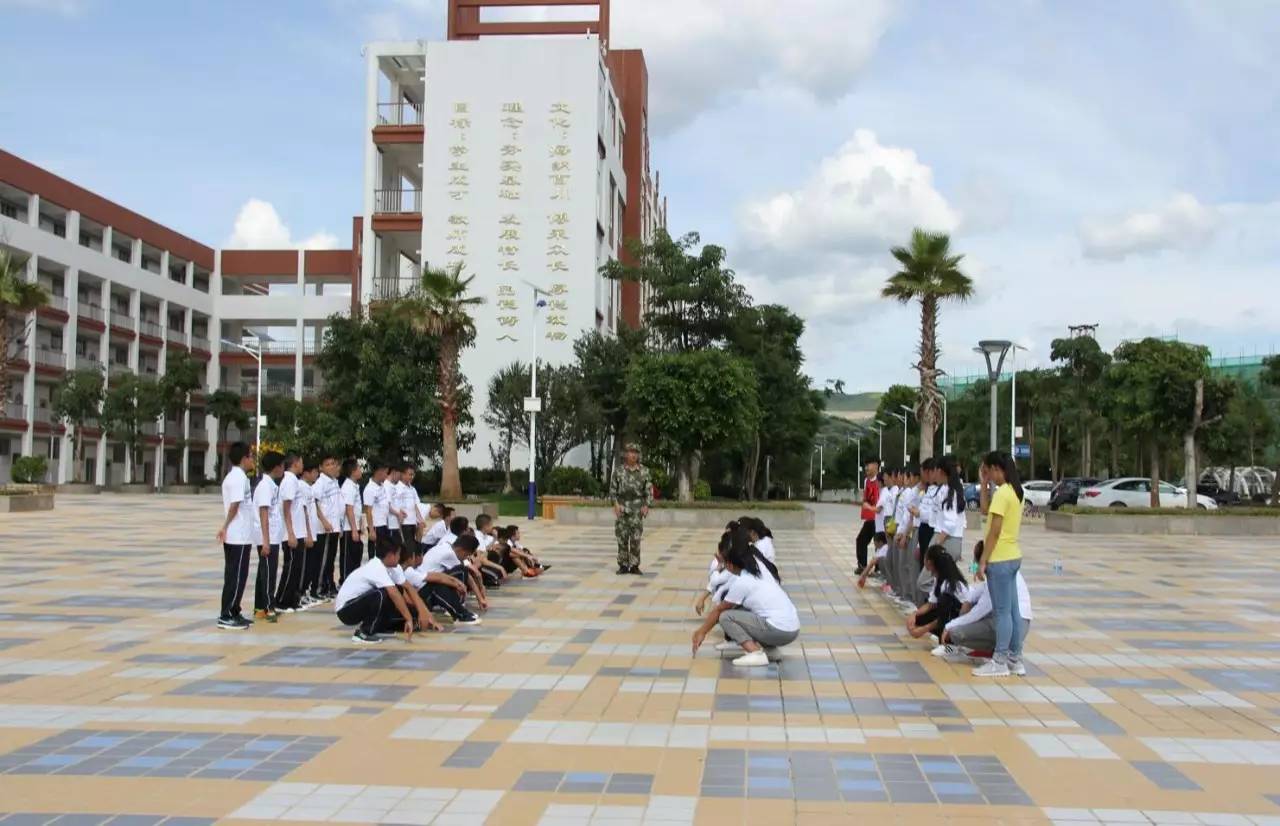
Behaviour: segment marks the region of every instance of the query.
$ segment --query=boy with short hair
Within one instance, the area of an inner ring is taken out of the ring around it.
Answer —
[[[280,545],[285,535],[280,500],[279,482],[283,476],[283,455],[271,450],[262,457],[261,466],[262,476],[254,491],[253,504],[257,511],[260,530],[259,543],[259,558],[255,590],[255,617],[274,623],[279,620],[274,598],[275,594]]]
[[[857,587],[861,589],[865,587],[868,578],[882,565],[887,565],[887,561],[890,550],[888,538],[883,532],[874,534],[873,539],[875,550],[873,555],[857,581]]]
[[[422,541],[428,549],[433,547],[443,540],[448,533],[449,522],[453,515],[453,509],[442,503],[432,505],[429,515],[431,519],[436,520],[427,531]]]
[[[304,574],[304,559],[311,537],[307,520],[304,496],[299,475],[303,470],[303,461],[299,455],[290,453],[285,456],[282,464],[284,472],[279,491],[285,533],[283,541],[283,569],[274,603],[282,613],[292,613],[299,608]]]
[[[393,464],[388,467],[387,476],[383,483],[383,487],[386,494],[387,510],[387,525],[388,533],[392,541],[398,544],[402,543],[401,525],[404,514],[401,508],[402,488],[400,483],[401,475],[401,468],[399,464]]]
[[[369,560],[349,576],[340,589],[335,601],[335,611],[339,620],[346,626],[357,626],[351,641],[362,644],[376,644],[382,641],[377,633],[392,630],[402,623],[406,641],[412,641],[415,619],[400,589],[406,580],[400,566],[400,548],[385,535],[375,545],[376,558]]]
[[[469,586],[474,591],[474,581],[469,574],[465,563],[472,558],[478,549],[478,542],[474,536],[460,536],[452,544],[441,542],[426,552],[417,570],[425,577],[427,593],[424,598],[429,606],[442,610],[454,618],[459,624],[472,625],[480,624],[481,619],[466,607],[465,600]],[[475,592],[482,611],[487,605],[480,592]]]
[[[420,497],[412,484],[417,471],[411,463],[405,463],[401,468],[400,478],[397,484],[398,496],[398,506],[402,514],[400,518],[402,539],[402,546],[408,550],[417,545]]]
[[[375,558],[377,539],[390,537],[387,525],[388,512],[387,493],[384,485],[389,467],[385,461],[373,462],[371,479],[365,486],[362,499],[364,509],[369,559]]]
[[[338,542],[341,519],[341,494],[337,480],[338,460],[333,454],[325,454],[320,463],[320,475],[312,489],[318,501],[319,513],[323,533],[306,557],[306,570],[303,586],[305,603],[322,602],[331,598],[337,592],[333,582],[333,562]]]
[[[348,458],[343,461],[341,468],[342,481],[340,487],[340,491],[342,507],[340,549],[340,578],[343,582],[350,573],[360,566],[361,546],[361,493],[359,485],[363,471],[358,461],[353,458]]]
[[[252,489],[248,475],[254,468],[254,458],[247,444],[236,441],[227,450],[227,461],[231,467],[222,483],[222,495],[225,514],[223,525],[216,535],[224,550],[224,579],[221,598],[221,608],[216,627],[226,630],[247,630],[252,623],[242,615],[241,603],[247,579],[251,550],[257,530],[257,519],[253,508]]]

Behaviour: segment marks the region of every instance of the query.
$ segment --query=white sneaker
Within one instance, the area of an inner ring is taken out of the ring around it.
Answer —
[[[960,648],[961,647],[949,644],[939,644],[930,652],[934,657],[945,658],[962,652]]]
[[[1026,676],[1027,672],[1026,665],[1020,660],[1009,662],[1008,668],[1011,675],[1022,677]]]
[[[482,623],[482,619],[478,615],[474,615],[468,618],[456,620],[456,624],[461,625],[478,625]]]
[[[740,650],[742,645],[732,640],[727,640],[715,645],[715,650],[721,652],[725,651]]]
[[[972,675],[979,677],[1005,677],[1010,676],[1010,671],[1007,665],[1003,663],[992,660],[972,670]]]
[[[768,656],[762,648],[755,651],[746,653],[732,661],[734,666],[749,667],[767,666],[769,662]]]

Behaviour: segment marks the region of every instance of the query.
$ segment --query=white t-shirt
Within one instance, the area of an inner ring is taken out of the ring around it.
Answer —
[[[335,610],[339,610],[352,600],[356,599],[373,590],[391,587],[397,584],[396,580],[397,576],[403,583],[404,577],[398,566],[393,569],[388,569],[380,558],[375,558],[367,561],[355,571],[350,573],[342,585],[335,600]]]
[[[478,532],[475,535],[479,544],[479,552],[483,554],[487,552],[488,548],[494,544],[497,540],[486,533]]]
[[[731,584],[735,577],[733,573],[726,569],[718,569],[718,563],[713,562],[713,568],[709,575],[708,580],[707,591],[714,596],[728,585]]]
[[[946,629],[961,627],[975,623],[989,616],[993,609],[987,581],[972,583],[964,601],[971,604],[970,611],[952,620],[946,625]],[[1027,620],[1033,620],[1032,607],[1028,587],[1020,572],[1017,572],[1015,581],[1019,605],[1020,616]]]
[[[363,502],[364,506],[371,509],[372,517],[372,528],[388,526],[388,513],[387,492],[383,484],[370,481],[366,486],[363,493]]]
[[[252,489],[248,477],[240,467],[235,466],[228,472],[222,484],[223,518],[232,504],[239,504],[238,512],[226,529],[226,543],[233,545],[251,545],[260,540],[256,510],[253,505]]]
[[[886,528],[886,523],[891,516],[896,505],[899,488],[894,486],[881,492],[880,498],[878,500],[875,521],[875,532],[884,532]]]
[[[387,527],[398,531],[400,524],[399,520],[393,511],[400,509],[400,493],[398,487],[399,483],[393,483],[388,479],[383,481],[383,489],[385,493],[385,498],[387,514]]]
[[[448,532],[448,527],[445,521],[442,519],[432,525],[426,532],[422,543],[428,547],[432,547],[440,542]]]
[[[772,537],[760,537],[754,544],[763,556],[771,562],[775,562],[776,551],[774,545]]]
[[[299,540],[305,540],[307,533],[305,502],[298,477],[290,471],[285,471],[280,487],[280,495],[283,517],[283,510],[284,502],[289,502],[289,515],[295,538]]]
[[[915,521],[909,509],[917,504],[919,492],[917,487],[909,487],[901,490],[895,510],[894,516],[899,532],[915,527]]]
[[[935,497],[938,485],[933,484],[929,484],[923,494],[918,500],[916,505],[919,511],[918,524],[934,526],[934,522],[937,502]]]
[[[968,601],[968,586],[961,584],[955,594],[956,597],[959,602],[964,602]],[[942,593],[952,593],[952,584],[949,582],[943,582],[940,589]],[[938,600],[935,590],[931,590],[928,597],[929,604],[937,604]]]
[[[339,529],[342,515],[340,490],[336,480],[321,472],[313,486],[313,491],[319,507],[325,518],[335,531]]]
[[[875,557],[877,560],[886,558],[888,556],[889,548],[889,544],[885,542],[885,544],[875,549]]]
[[[956,537],[963,538],[966,524],[965,502],[962,494],[958,495],[954,504],[960,509],[949,508],[945,506],[945,499],[949,489],[941,485],[937,507],[937,519],[933,524],[937,531],[945,534],[949,537]]]
[[[253,502],[255,509],[266,507],[268,511],[268,536],[271,544],[278,544],[282,542],[285,536],[279,486],[270,476],[263,476],[254,491]],[[261,543],[260,534],[257,539],[257,544]]]
[[[348,477],[342,483],[339,489],[340,494],[341,514],[338,523],[332,523],[343,531],[349,531],[358,526],[361,510],[361,493],[358,483]],[[357,524],[353,526],[347,516],[347,506],[350,506],[357,519]]]
[[[426,575],[417,568],[411,566],[402,568],[403,574],[408,584],[416,590],[420,590],[426,583]]]
[[[723,601],[740,606],[761,618],[779,631],[799,631],[800,624],[796,608],[780,585],[764,570],[759,578],[744,571],[741,575],[735,577]]]
[[[416,527],[418,523],[419,510],[418,512],[419,499],[416,488],[402,481],[396,484],[399,491],[399,508],[406,514],[402,524]]]
[[[307,517],[307,521],[313,538],[319,537],[322,532],[322,525],[319,520],[317,505],[312,484],[300,480],[299,485]]]
[[[441,542],[427,551],[422,562],[417,569],[424,575],[431,573],[443,573],[453,569],[460,564],[459,558],[450,543]]]

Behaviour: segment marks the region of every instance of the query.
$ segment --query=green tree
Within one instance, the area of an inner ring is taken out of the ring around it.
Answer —
[[[86,423],[99,418],[104,398],[104,374],[99,370],[77,370],[65,374],[59,384],[54,388],[52,396],[52,413],[56,421],[63,422],[70,432],[73,452],[72,463],[73,469],[72,478],[74,482],[83,482],[83,431]]]
[[[268,397],[263,400],[263,411],[268,423],[263,432],[263,441],[282,444],[285,450],[306,457],[318,459],[341,440],[342,425],[327,406],[314,401],[300,401],[286,397]]]
[[[973,281],[958,268],[964,256],[952,254],[949,236],[915,228],[908,247],[895,247],[890,251],[902,268],[887,281],[881,295],[906,304],[917,300],[920,305],[921,335],[919,349],[919,361],[913,366],[920,375],[920,389],[917,410],[920,433],[919,459],[932,458],[934,433],[941,414],[941,394],[937,386],[939,350],[937,335],[938,319],[941,302],[945,300],[965,301],[973,295]]]
[[[23,317],[48,303],[49,295],[39,284],[27,281],[25,277],[26,259],[0,245],[0,412],[9,401],[10,369],[9,362],[13,336],[10,326],[13,316]]]
[[[1104,390],[1101,380],[1112,359],[1098,344],[1094,337],[1081,335],[1055,339],[1051,342],[1050,359],[1059,364],[1070,400],[1070,415],[1080,426],[1080,474],[1085,477],[1092,476],[1093,435],[1102,405],[1101,394]]]
[[[906,415],[901,408],[906,407],[918,410],[920,403],[920,389],[905,385],[895,384],[890,386],[880,398],[874,418],[884,423],[883,430],[884,455],[880,457],[882,461],[897,466],[904,451],[904,428],[898,416]],[[877,449],[880,441],[877,437]]]
[[[407,321],[381,312],[369,318],[334,316],[329,319],[317,366],[326,378],[320,402],[341,425],[326,449],[348,456],[400,458],[412,461],[424,456],[438,462],[443,449],[442,408],[436,403],[439,375],[440,339],[419,330]],[[470,413],[470,386],[463,382],[458,395],[458,441],[464,449],[473,442]]]
[[[471,313],[484,303],[484,297],[469,295],[474,276],[462,277],[462,265],[458,264],[446,270],[428,268],[423,270],[419,283],[408,295],[377,306],[378,311],[406,322],[415,330],[438,339],[439,348],[437,394],[441,415],[442,443],[442,458],[440,498],[446,500],[461,500],[463,494],[459,472],[459,432],[460,412],[465,401],[469,410],[469,399],[464,392],[465,381],[460,370],[460,353],[475,342],[476,330]]]
[[[608,489],[612,478],[614,463],[609,461],[616,452],[616,445],[626,437],[628,422],[627,407],[624,401],[627,371],[635,359],[645,352],[645,332],[621,328],[615,336],[606,336],[596,332],[586,333],[574,343],[574,350],[577,364],[591,402],[598,410],[599,429],[590,440],[592,470],[604,489]]]
[[[590,404],[586,387],[576,367],[571,365],[555,366],[540,364],[538,370],[538,395],[542,402],[542,412],[537,416],[536,468],[539,479],[547,479],[553,468],[557,467],[569,450],[585,441],[592,425],[590,419],[582,414],[589,412]],[[527,423],[524,443],[528,444]]]
[[[1272,355],[1263,360],[1263,371],[1260,378],[1264,386],[1280,389],[1280,355]],[[1280,505],[1280,466],[1278,466],[1274,477],[1270,500],[1272,506]]]
[[[745,289],[736,282],[734,272],[724,266],[726,250],[716,245],[706,245],[694,253],[701,241],[699,233],[689,233],[676,241],[663,229],[659,229],[649,244],[633,242],[630,246],[632,265],[613,259],[601,269],[601,275],[612,280],[639,282],[650,289],[644,325],[658,348],[683,352],[697,351],[720,345],[729,337],[734,316],[738,309],[749,302]]]
[[[528,427],[528,415],[524,410],[524,402],[529,390],[529,367],[521,362],[515,361],[498,371],[490,380],[488,388],[488,400],[483,420],[489,427],[497,431],[502,442],[496,454],[502,461],[504,474],[504,494],[514,491],[511,479],[511,457],[513,445],[517,443],[525,444]]]
[[[1202,443],[1203,451],[1213,464],[1230,466],[1229,489],[1234,489],[1236,467],[1240,465],[1257,466],[1261,457],[1258,452],[1267,446],[1277,432],[1276,419],[1259,388],[1245,382],[1235,381],[1233,394],[1221,420],[1207,429]]]
[[[114,376],[104,398],[101,417],[104,427],[109,436],[125,445],[130,462],[126,482],[131,483],[136,481],[138,470],[143,464],[142,458],[143,432],[145,425],[156,423],[164,409],[163,397],[159,385],[154,381],[130,373]]]
[[[759,417],[755,376],[746,361],[718,350],[709,349],[700,352],[652,354],[639,357],[628,371],[626,397],[633,427],[643,443],[657,454],[674,460],[678,471],[680,501],[691,502],[701,451],[746,443],[757,424]]]
[[[204,363],[195,359],[185,351],[171,351],[166,354],[165,373],[159,380],[158,385],[164,415],[177,421],[181,431],[181,423],[190,407],[191,394],[202,386],[206,368]],[[168,426],[161,429],[161,456],[165,456]],[[165,462],[161,461],[159,469],[161,486],[165,485],[164,472]],[[181,463],[181,480],[185,484],[187,480],[187,466]]]
[[[206,399],[206,409],[209,415],[213,416],[217,422],[217,444],[222,445],[226,443],[228,430],[233,425],[242,431],[249,426],[251,416],[244,410],[241,396],[236,392],[225,389],[220,389],[209,394]]]

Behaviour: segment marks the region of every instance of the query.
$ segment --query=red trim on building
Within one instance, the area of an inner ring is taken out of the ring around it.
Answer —
[[[372,227],[375,232],[410,232],[421,233],[423,220],[421,214],[399,214],[380,213],[372,215]]]
[[[643,52],[639,50],[615,50],[609,52],[606,58],[619,100],[622,116],[627,126],[622,149],[622,165],[627,181],[626,206],[622,223],[622,243],[619,257],[622,262],[630,264],[634,262],[625,242],[643,237],[643,216],[644,184],[647,170],[645,160],[647,94],[648,76]],[[640,283],[633,281],[622,281],[620,285],[620,303],[619,314],[622,322],[633,329],[639,328],[641,321]]]
[[[580,35],[584,33],[598,33],[602,42],[609,43],[610,0],[449,0],[447,15],[447,35],[449,40],[470,40],[485,36],[538,35]],[[518,22],[480,22],[482,9],[522,7],[592,7],[597,8],[597,18],[593,20]]]
[[[106,330],[106,323],[82,315],[77,317],[77,323],[78,327],[95,331],[100,333]]]
[[[69,316],[68,312],[56,308],[49,305],[44,305],[36,309],[37,316],[50,319],[57,321],[65,322],[69,320]]]
[[[309,250],[304,252],[304,271],[306,276],[337,276],[350,277],[352,272],[352,265],[351,260],[353,254],[351,250]]]
[[[425,132],[424,125],[380,125],[373,128],[372,133],[374,143],[380,145],[407,144],[420,144],[424,142]]]
[[[296,276],[298,271],[298,250],[223,250],[221,254],[220,271],[223,276]]]

